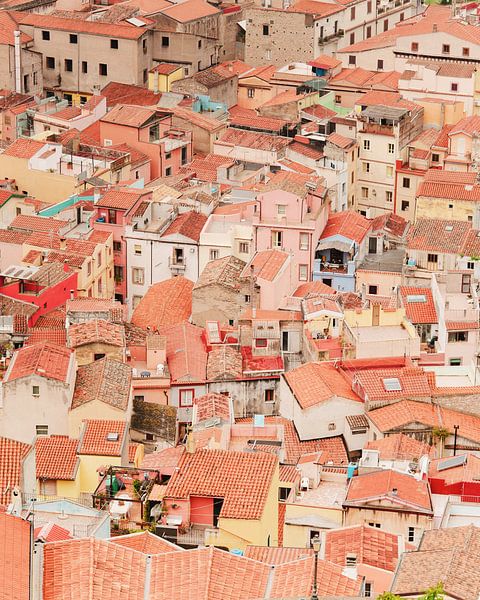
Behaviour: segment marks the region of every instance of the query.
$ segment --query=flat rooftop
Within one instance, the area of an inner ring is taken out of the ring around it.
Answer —
[[[386,272],[401,273],[405,260],[406,252],[402,249],[388,250],[382,254],[367,254],[363,261],[362,261],[356,270],[372,270]]]

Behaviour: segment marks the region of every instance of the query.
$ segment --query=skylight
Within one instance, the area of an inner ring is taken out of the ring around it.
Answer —
[[[416,295],[407,295],[407,302],[412,303],[425,303],[427,300],[425,295],[423,294],[420,294]]]
[[[116,432],[109,432],[107,435],[107,441],[113,441],[111,442],[118,441],[119,437],[119,434]]]
[[[383,384],[386,391],[401,391],[402,389],[400,382],[398,378],[384,378],[383,380]]]
[[[446,225],[445,227],[445,231],[453,231],[453,226],[451,225]]]

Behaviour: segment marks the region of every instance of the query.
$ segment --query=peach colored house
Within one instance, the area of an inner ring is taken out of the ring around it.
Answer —
[[[279,249],[268,249],[256,253],[249,263],[246,265],[239,278],[245,280],[251,279],[252,284],[251,287],[255,289],[255,299],[252,291],[246,300],[257,308],[264,310],[273,310],[277,309],[283,298],[291,292],[297,285],[297,279],[292,258],[289,253]]]
[[[151,158],[151,178],[166,177],[177,174],[182,166],[191,160],[192,150],[192,133],[172,127],[172,117],[153,108],[126,105],[118,104],[100,120],[100,141],[105,146],[127,143],[131,147]]]
[[[277,68],[272,65],[267,65],[256,68],[252,68],[239,76],[238,85],[238,106],[243,108],[254,109],[260,106],[274,97],[276,91],[270,80]]]

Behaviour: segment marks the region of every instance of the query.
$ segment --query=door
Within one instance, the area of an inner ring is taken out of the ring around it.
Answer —
[[[287,331],[283,331],[282,334],[282,351],[284,352],[288,352],[289,350],[289,332]]]
[[[372,254],[376,254],[377,252],[377,238],[373,237],[369,238],[369,253]]]

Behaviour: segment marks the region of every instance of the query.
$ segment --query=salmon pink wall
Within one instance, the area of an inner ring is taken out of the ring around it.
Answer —
[[[214,513],[213,509],[214,505],[214,499],[206,497],[192,497],[190,499],[190,518],[192,523],[213,526],[213,519]]]

